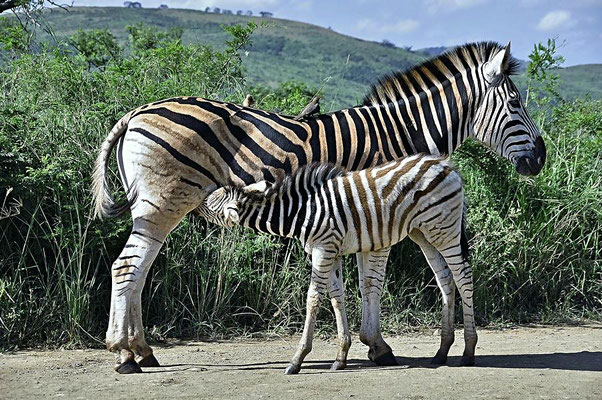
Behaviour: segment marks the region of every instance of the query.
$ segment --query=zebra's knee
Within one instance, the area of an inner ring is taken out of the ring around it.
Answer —
[[[111,352],[117,353],[124,349],[129,349],[128,338],[117,334],[109,330],[106,334],[105,342],[107,350]]]

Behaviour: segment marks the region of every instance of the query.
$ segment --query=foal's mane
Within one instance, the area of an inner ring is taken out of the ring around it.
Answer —
[[[310,193],[317,191],[320,187],[333,178],[344,175],[345,171],[331,163],[316,162],[301,167],[290,174],[288,174],[275,182],[270,189],[270,193],[286,193],[290,190],[292,192],[298,190],[296,186],[298,180],[300,189]]]

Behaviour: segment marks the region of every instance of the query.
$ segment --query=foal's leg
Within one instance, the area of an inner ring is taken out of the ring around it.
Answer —
[[[369,347],[368,358],[378,365],[398,365],[391,348],[383,339],[380,328],[380,301],[385,278],[386,264],[389,256],[390,248],[385,248],[377,251],[362,253],[357,254],[360,288],[362,299],[362,318],[360,332],[360,340]]]
[[[345,368],[349,349],[351,344],[351,340],[344,302],[344,285],[342,273],[342,260],[339,256],[333,266],[329,282],[328,290],[335,316],[337,325],[337,333],[339,344],[336,360],[331,366],[331,370],[340,370]]]
[[[335,253],[318,248],[312,249],[312,271],[310,284],[307,295],[307,303],[306,318],[303,332],[297,349],[289,365],[285,370],[285,374],[297,374],[301,368],[301,364],[306,356],[312,349],[313,334],[321,296],[326,291],[335,259]]]
[[[412,231],[409,236],[412,240],[419,245],[429,264],[435,275],[436,280],[442,295],[441,339],[440,347],[431,363],[440,365],[446,363],[449,350],[454,341],[454,317],[455,282],[454,284],[452,273],[444,259],[434,246],[430,244],[419,231]]]

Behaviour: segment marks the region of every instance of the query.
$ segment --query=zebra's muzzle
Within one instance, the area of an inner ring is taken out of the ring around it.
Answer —
[[[539,174],[545,163],[546,157],[546,148],[543,140],[540,135],[535,141],[535,147],[531,156],[524,156],[519,158],[516,163],[516,171],[520,174],[526,176],[535,176]]]

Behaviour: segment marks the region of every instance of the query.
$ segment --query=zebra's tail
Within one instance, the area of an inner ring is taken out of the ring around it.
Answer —
[[[137,197],[128,192],[127,200],[120,203],[115,203],[110,191],[106,172],[108,167],[109,159],[113,148],[118,141],[125,133],[133,111],[124,116],[116,123],[103,143],[95,163],[95,168],[93,174],[93,185],[94,217],[98,219],[115,217],[128,210]]]

